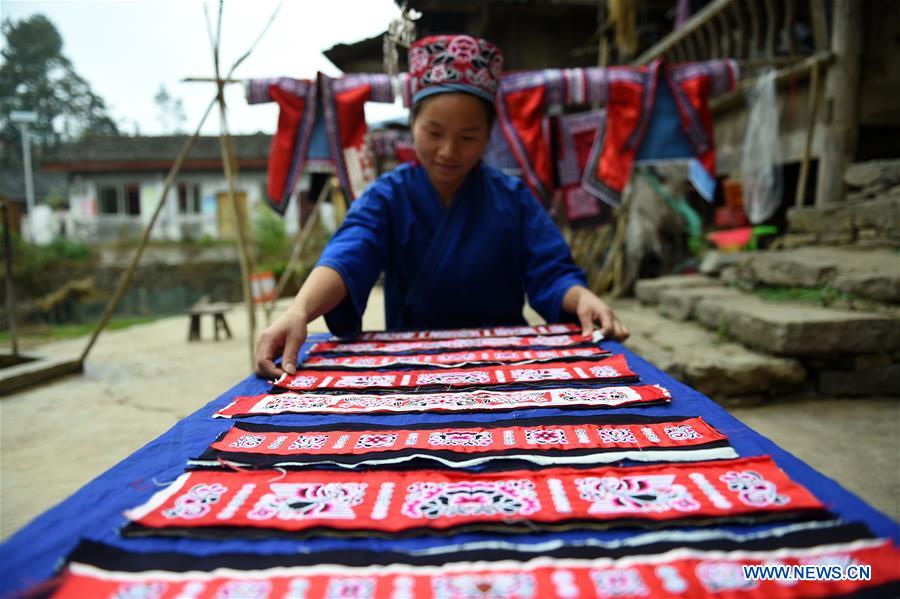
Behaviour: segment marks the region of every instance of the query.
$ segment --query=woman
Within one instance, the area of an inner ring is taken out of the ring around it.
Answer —
[[[257,374],[268,377],[295,373],[297,352],[307,336],[307,323],[323,314],[333,333],[346,337],[358,333],[369,292],[383,270],[385,274],[386,323],[389,330],[468,327],[523,324],[524,297],[550,323],[576,315],[586,335],[599,322],[603,335],[622,340],[629,335],[608,305],[585,287],[584,273],[574,265],[569,250],[554,224],[522,181],[480,164],[494,118],[493,103],[503,56],[490,42],[458,34],[427,37],[411,45],[409,57],[413,101],[411,124],[417,161],[382,176],[356,200],[287,311],[263,333],[256,350]],[[282,354],[282,368],[273,363]]]

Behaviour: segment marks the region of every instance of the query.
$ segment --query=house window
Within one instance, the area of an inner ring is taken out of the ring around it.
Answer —
[[[128,215],[138,216],[141,214],[140,205],[140,187],[136,184],[130,184],[125,186],[125,210]]]
[[[196,184],[178,183],[178,192],[179,212],[182,214],[196,214],[201,212],[201,200],[200,185]]]
[[[118,207],[118,188],[114,186],[102,186],[98,189],[100,213],[103,214],[117,214],[119,210]]]

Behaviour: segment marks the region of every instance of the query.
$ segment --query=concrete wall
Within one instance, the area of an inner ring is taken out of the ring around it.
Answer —
[[[122,236],[136,237],[150,220],[162,197],[165,181],[164,173],[125,173],[80,174],[73,176],[69,186],[69,211],[64,218],[66,236],[91,242],[110,241]],[[207,237],[220,238],[217,194],[227,192],[227,185],[222,173],[187,173],[177,178],[177,183],[183,183],[191,187],[198,185],[200,189],[200,213],[180,214],[176,186],[172,189],[151,235],[151,239],[178,241],[189,235],[194,238]],[[105,185],[120,185],[137,184],[140,188],[140,215],[116,214],[100,214],[99,188]],[[266,173],[261,171],[241,173],[238,187],[246,193],[248,206],[251,216],[256,206],[265,202]],[[288,234],[297,232],[297,204],[293,201],[285,217]]]

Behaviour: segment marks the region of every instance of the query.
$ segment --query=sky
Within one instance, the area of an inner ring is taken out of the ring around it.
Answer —
[[[204,15],[204,3],[214,23],[219,2],[195,0],[58,0],[52,1],[0,0],[0,18],[17,20],[41,13],[53,22],[63,38],[63,52],[96,93],[105,100],[112,116],[124,134],[163,135],[161,118],[153,99],[162,83],[173,97],[182,98],[187,116],[185,131],[193,131],[214,94],[213,83],[181,83],[184,77],[211,77],[213,73],[212,51]],[[341,73],[321,52],[338,43],[350,43],[383,33],[400,12],[393,0],[284,0],[275,20],[252,53],[234,73],[238,79],[283,76],[314,79],[317,70],[334,77]],[[273,0],[225,0],[223,13],[220,56],[224,71],[251,46],[280,2]],[[277,122],[277,108],[274,103],[249,106],[244,99],[243,85],[230,85],[226,90],[229,129],[234,133],[274,132]],[[405,111],[398,106],[369,103],[365,109],[369,121],[402,115]],[[212,113],[201,131],[210,135],[219,134],[218,113]]]

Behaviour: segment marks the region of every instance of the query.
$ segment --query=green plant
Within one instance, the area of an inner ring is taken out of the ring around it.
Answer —
[[[775,302],[794,302],[807,303],[825,306],[830,305],[837,301],[851,301],[854,297],[827,284],[814,287],[763,286],[755,288],[754,293],[763,300]]]
[[[264,204],[260,203],[255,206],[251,220],[251,236],[255,243],[257,255],[260,265],[273,259],[284,259],[289,252],[288,241],[284,220]]]

